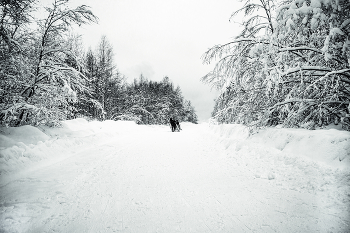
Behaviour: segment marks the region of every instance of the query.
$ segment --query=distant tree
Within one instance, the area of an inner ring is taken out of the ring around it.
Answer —
[[[105,95],[106,101],[105,106],[106,114],[106,118],[108,119],[112,119],[115,112],[119,112],[121,108],[121,107],[125,102],[126,84],[124,75],[122,74],[117,70],[116,69],[113,75],[108,81]]]
[[[116,106],[117,111],[114,111],[112,119],[119,120],[133,120],[140,124],[167,124],[170,117],[176,118],[181,121],[188,121],[196,123],[197,119],[194,109],[189,102],[184,102],[180,87],[174,88],[173,84],[167,76],[160,82],[149,81],[142,74],[138,81],[136,78],[131,84],[126,86],[126,90],[123,94],[124,101],[122,105]]]
[[[98,99],[101,104],[104,111],[102,116],[104,119],[106,112],[105,113],[106,108],[106,105],[107,99],[106,99],[108,83],[112,78],[114,74],[115,67],[113,63],[113,50],[111,45],[108,41],[106,37],[107,36],[102,36],[97,50],[97,74],[95,77],[95,82],[96,86],[95,93],[97,95]]]
[[[198,119],[196,114],[195,111],[194,107],[192,106],[190,101],[185,100],[184,105],[184,112],[183,121],[191,122],[196,124],[198,123]]]
[[[82,108],[83,112],[92,118],[101,120],[108,119],[112,119],[117,111],[118,113],[125,103],[124,99],[125,89],[125,77],[117,69],[113,59],[114,55],[112,46],[109,42],[106,36],[102,36],[100,41],[95,51],[90,48],[86,54],[85,59],[85,67],[84,71],[89,80],[88,85],[89,89],[91,92],[86,95],[86,100],[84,106]]]

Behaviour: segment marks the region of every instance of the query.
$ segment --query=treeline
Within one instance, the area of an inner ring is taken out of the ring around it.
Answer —
[[[116,107],[111,111],[112,115],[109,118],[117,120],[121,119],[128,120],[133,120],[138,123],[147,124],[167,124],[170,117],[177,119],[180,121],[186,121],[194,123],[197,123],[197,116],[193,107],[190,102],[184,99],[179,86],[175,88],[168,77],[164,77],[161,82],[151,81],[148,80],[141,75],[139,80],[135,79],[133,83],[127,86],[120,103],[113,105]]]
[[[89,23],[97,23],[98,19],[86,5],[70,8],[67,0],[53,0],[51,5],[45,7],[46,17],[42,19],[35,19],[34,14],[41,9],[36,6],[36,0],[10,0],[12,1],[0,1],[0,125],[17,126],[28,124],[35,125],[44,124],[54,126],[59,125],[60,121],[80,117],[84,117],[101,120],[110,119],[116,120],[121,119],[134,120],[141,124],[162,124],[167,123],[167,119],[172,116],[184,121],[196,122],[197,120],[195,112],[189,101],[184,100],[179,87],[175,89],[167,77],[161,82],[148,81],[143,77],[130,84],[126,83],[126,77],[119,72],[113,60],[113,49],[106,37],[102,37],[96,49],[85,52],[80,37],[72,34],[72,27]]]
[[[204,54],[203,61],[208,63],[218,59],[214,70],[201,79],[206,83],[209,83],[221,91],[221,95],[217,98],[212,117],[220,122],[233,123],[239,123],[258,127],[281,124],[286,127],[300,127],[310,129],[331,124],[341,124],[344,129],[350,130],[350,6],[350,2],[346,0],[333,1],[329,0],[247,0],[242,8],[234,12],[231,17],[244,16],[240,33],[234,40],[222,45],[216,45]]]

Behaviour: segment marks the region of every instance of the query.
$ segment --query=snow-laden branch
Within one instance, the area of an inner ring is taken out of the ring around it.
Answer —
[[[341,69],[343,70],[332,71],[327,73],[324,77],[325,78],[326,78],[331,75],[336,74],[345,74],[346,72],[350,72],[350,69]]]
[[[349,25],[350,25],[350,19],[348,19],[344,21],[340,27],[340,29],[342,29]]]
[[[298,67],[290,68],[286,71],[281,74],[281,76],[285,76],[301,71],[312,71],[327,72],[331,72],[331,70],[329,68],[317,66],[300,66],[302,67]]]
[[[9,108],[1,111],[2,114],[4,114],[4,119],[6,119],[9,114],[15,115],[13,114],[17,113],[17,110],[25,110],[25,109],[34,111],[38,109],[36,106],[30,104],[24,103],[16,103]]]
[[[284,47],[280,45],[275,44],[269,41],[267,41],[257,38],[239,38],[229,43],[231,43],[250,42],[255,44],[259,44],[272,45],[278,48],[279,48],[279,52],[288,51],[289,51],[300,57],[302,57],[304,56],[300,54],[295,52],[295,51],[300,50],[312,50],[316,52],[319,52],[319,50],[307,47],[308,46],[292,47]],[[300,49],[297,49],[298,48]]]
[[[44,51],[42,52],[42,56],[44,56],[51,53],[59,52],[63,52],[63,53],[67,52],[66,49],[60,48],[56,48],[58,49],[50,49],[46,51]]]
[[[292,99],[286,100],[282,102],[276,104],[272,107],[268,108],[271,110],[274,109],[279,106],[291,103],[300,102],[307,103],[312,105],[319,104],[333,104],[331,103],[344,104],[344,103],[346,104],[350,102],[338,101],[337,100],[331,101],[333,100],[327,101],[322,101],[315,99],[300,99],[294,98]]]
[[[287,71],[281,74],[281,76],[285,76],[290,75],[297,72],[304,71],[310,71],[321,72],[321,74],[312,74],[312,75],[317,76],[321,76],[323,77],[319,79],[315,82],[319,82],[331,76],[332,75],[340,74],[345,76],[348,77],[350,76],[348,73],[349,71],[350,73],[350,69],[345,69],[333,71],[330,69],[325,67],[313,66],[303,66],[299,67],[296,67],[288,69]],[[350,83],[350,80],[344,78],[340,78],[341,81],[348,83]],[[312,85],[315,84],[314,82]]]
[[[37,83],[39,82],[50,74],[55,73],[59,71],[70,71],[78,74],[85,79],[88,80],[83,74],[72,67],[68,67],[63,64],[45,65],[43,64],[39,66],[41,68],[52,69],[48,72],[50,73],[41,73],[37,76],[40,77],[36,82]]]
[[[278,52],[293,51],[304,50],[308,50],[316,52],[322,54],[322,51],[318,49],[309,47],[307,46],[302,46],[298,47],[289,47],[283,48],[278,50]]]

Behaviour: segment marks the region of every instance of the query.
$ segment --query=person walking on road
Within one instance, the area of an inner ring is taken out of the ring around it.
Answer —
[[[170,119],[171,129],[173,133],[176,129],[176,123],[171,117]]]

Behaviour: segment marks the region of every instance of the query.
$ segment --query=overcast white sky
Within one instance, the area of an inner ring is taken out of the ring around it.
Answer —
[[[71,0],[71,4],[78,5],[84,4],[90,6],[95,15],[99,17],[99,24],[93,25],[84,25],[82,30],[78,31],[83,34],[84,45],[96,47],[102,35],[106,35],[113,47],[116,64],[120,72],[127,76],[129,82],[142,74],[149,79],[159,81],[166,75],[172,80],[175,86],[179,85],[183,93],[185,99],[190,100],[195,109],[200,120],[205,120],[209,118],[212,111],[217,93],[208,86],[201,82],[200,78],[212,69],[214,65],[203,65],[201,58],[207,49],[215,45],[228,42],[237,32],[237,25],[229,21],[232,12],[238,9],[239,0],[98,0]]]

